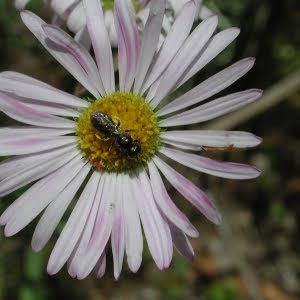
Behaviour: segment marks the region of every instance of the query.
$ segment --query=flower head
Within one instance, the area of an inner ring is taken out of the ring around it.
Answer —
[[[143,37],[140,43],[132,2],[128,0],[116,0],[114,9],[118,42],[118,89],[116,85],[109,34],[106,29],[102,8],[98,0],[84,0],[88,31],[91,39],[96,62],[85,48],[56,26],[47,24],[35,15],[27,11],[21,13],[24,23],[47,49],[92,95],[88,100],[80,99],[56,89],[36,79],[14,72],[4,72],[0,74],[0,109],[10,117],[29,126],[1,128],[0,155],[14,155],[0,164],[0,196],[4,196],[29,183],[36,182],[0,216],[0,223],[5,226],[5,235],[10,236],[17,233],[45,209],[33,235],[32,246],[37,252],[45,246],[80,187],[84,188],[51,254],[48,265],[48,273],[53,274],[59,271],[67,261],[70,275],[82,279],[93,271],[101,278],[105,270],[107,245],[110,238],[114,263],[114,274],[117,279],[120,275],[125,252],[129,268],[136,273],[142,261],[143,241],[142,227],[151,254],[159,269],[169,268],[172,257],[174,244],[180,253],[190,259],[194,256],[188,237],[198,237],[198,231],[175,205],[169,196],[162,179],[161,173],[178,192],[211,221],[218,224],[221,218],[213,202],[203,191],[168,164],[166,158],[198,171],[225,178],[238,179],[256,178],[260,173],[256,168],[240,164],[217,161],[187,151],[199,151],[204,147],[229,147],[242,148],[257,146],[261,140],[250,133],[194,130],[172,130],[174,126],[193,124],[206,121],[227,113],[254,101],[260,97],[261,90],[252,89],[221,97],[201,105],[197,105],[226,88],[250,70],[254,63],[252,58],[243,59],[213,76],[186,93],[164,105],[163,100],[201,69],[237,37],[239,30],[233,27],[213,35],[217,25],[217,16],[212,16],[206,19],[190,33],[195,15],[195,1],[187,1],[178,15],[158,53],[157,48],[164,15],[165,1],[151,0],[150,10]]]

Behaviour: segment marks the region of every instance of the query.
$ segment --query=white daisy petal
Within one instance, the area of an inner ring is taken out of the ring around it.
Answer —
[[[58,27],[53,25],[43,25],[42,27],[47,37],[60,46],[72,56],[73,56],[86,72],[89,79],[97,89],[101,95],[105,94],[104,88],[96,65],[94,61],[88,51],[80,44],[73,39],[73,38]]]
[[[260,175],[260,171],[254,167],[242,164],[234,163],[229,163],[215,160],[197,155],[183,152],[178,150],[167,148],[160,148],[159,152],[176,161],[182,164],[198,171],[203,172],[215,176],[232,179],[237,179],[239,180],[256,178]]]
[[[96,277],[98,278],[102,278],[104,276],[106,267],[106,254],[103,252],[98,261],[94,269],[95,274],[96,272]]]
[[[134,192],[135,186],[133,185],[133,181],[138,179],[134,177],[124,176],[124,181],[122,186],[122,190],[124,194],[129,196],[123,199],[124,222],[125,232],[125,244],[127,259],[128,266],[132,272],[136,273],[140,266],[142,261],[143,243],[143,236],[141,226],[140,219],[137,207],[136,199],[134,196]]]
[[[60,136],[69,134],[74,132],[74,130],[70,129],[62,129],[46,128],[30,126],[14,126],[12,127],[1,127],[0,130],[0,139],[3,140],[15,139],[17,135],[18,136],[29,138],[37,138],[42,136],[45,137]]]
[[[115,196],[115,203],[111,203],[111,210],[115,210],[115,214],[114,221],[111,236],[112,251],[113,255],[114,269],[114,275],[115,279],[119,279],[122,268],[124,255],[125,245],[124,215],[123,206],[125,204],[121,203],[125,201],[123,193],[122,186],[123,175],[119,175],[115,184],[117,188],[117,192]]]
[[[139,94],[141,88],[149,67],[155,53],[161,30],[162,23],[164,15],[165,7],[165,0],[152,0],[149,7],[150,10],[147,22],[145,26],[143,42],[142,41],[140,55],[136,73],[134,86],[133,90],[135,94]]]
[[[200,102],[218,93],[234,83],[236,81],[248,72],[254,65],[255,59],[251,58],[246,58],[221,71],[203,82],[183,95],[168,104],[161,109],[157,112],[157,116],[162,116],[182,109]]]
[[[214,36],[212,38],[199,58],[189,71],[187,72],[181,80],[176,86],[176,88],[180,87],[184,83],[198,72],[204,67],[219,54],[239,35],[240,31],[238,28],[229,28],[218,33]]]
[[[186,39],[192,27],[194,18],[195,10],[195,5],[194,1],[190,1],[185,4],[177,17],[160,50],[155,61],[150,73],[147,77],[144,83],[142,93],[143,95],[149,87],[158,79],[170,63]]]
[[[47,270],[49,274],[54,274],[58,272],[66,262],[70,256],[76,245],[87,223],[87,220],[90,220],[90,213],[94,203],[98,201],[95,197],[99,184],[101,176],[101,172],[94,172],[88,182],[70,216],[67,223],[64,228],[60,235],[51,254],[48,264]]]
[[[192,261],[194,257],[194,252],[192,246],[187,237],[184,233],[175,226],[172,224],[170,224],[170,228],[172,236],[173,242],[176,248],[180,254],[189,260]]]
[[[47,114],[34,109],[27,106],[16,100],[12,97],[6,94],[0,92],[0,110],[10,117],[20,122],[27,124],[44,127],[57,128],[73,129],[75,126],[75,122],[71,121],[72,120],[65,119]]]
[[[204,215],[211,221],[216,224],[220,224],[221,220],[220,214],[215,206],[205,193],[197,187],[190,181],[183,176],[168,165],[156,156],[153,159],[156,165],[166,178],[177,191],[181,194]]]
[[[53,172],[61,167],[77,155],[78,155],[78,150],[73,146],[72,148],[68,147],[63,148],[56,151],[52,151],[55,153],[47,153],[44,155],[37,157],[36,156],[33,158],[37,158],[37,161],[33,161],[31,165],[28,165],[28,161],[32,161],[30,159],[25,162],[26,169],[15,169],[15,172],[8,176],[0,182],[0,198],[24,186]]]
[[[190,143],[180,142],[176,141],[172,141],[164,138],[161,138],[161,142],[183,150],[200,151],[202,150],[202,147],[200,146],[194,145]]]
[[[83,230],[75,248],[72,254],[69,258],[68,265],[68,271],[70,275],[75,279],[78,275],[79,268],[83,265],[83,257],[86,251],[92,236],[95,226],[100,207],[100,203],[102,200],[102,196],[105,184],[110,181],[107,180],[107,176],[104,172],[100,178],[96,192],[94,196],[93,204]],[[99,256],[102,254],[100,252]]]
[[[19,137],[11,138],[8,140],[3,140],[5,141],[0,140],[0,156],[21,155],[26,154],[35,153],[68,145],[76,143],[76,138],[72,136],[60,136],[58,137],[34,138],[21,138]]]
[[[247,132],[237,131],[224,131],[202,130],[180,130],[178,131],[166,131],[161,133],[160,135],[162,139],[165,143],[176,142],[183,143],[187,143],[193,145],[211,147],[229,147],[231,146],[235,148],[245,148],[258,146],[262,141],[262,139],[252,134]]]
[[[187,39],[178,52],[171,63],[163,74],[160,80],[160,83],[154,98],[150,104],[152,108],[155,108],[165,96],[167,96],[174,88],[183,75],[193,64],[194,59],[199,55],[199,53],[205,45],[213,33],[217,26],[218,20],[217,16],[211,16],[202,22],[191,34]]]
[[[118,189],[116,185],[117,178],[116,180],[117,175],[113,174],[105,175],[107,177],[105,183],[102,194],[99,208],[98,213],[93,232],[87,247],[84,251],[81,263],[77,267],[77,278],[82,279],[89,275],[93,269],[105,248],[106,245],[111,234],[113,223],[114,215],[114,211],[111,206],[114,205],[115,196]]]
[[[150,162],[148,165],[149,170],[152,189],[156,203],[160,209],[160,210],[168,219],[171,222],[177,227],[188,235],[192,237],[198,237],[199,234],[196,228],[192,225],[188,219],[175,205],[169,196],[167,191],[162,180],[158,171],[153,162]]]
[[[54,200],[67,185],[82,168],[84,164],[79,155],[78,156],[61,168],[38,182],[34,185],[11,205],[7,208],[0,218],[0,224],[6,224],[4,232],[6,236],[10,236],[16,234],[33,220],[50,202]]]
[[[106,28],[105,27],[103,13],[100,1],[96,0],[83,0],[85,11],[87,18],[87,26],[93,47],[98,67],[100,74],[106,93],[110,93],[115,91],[115,82],[111,46]]]
[[[32,248],[36,251],[40,251],[44,247],[51,237],[61,219],[65,212],[87,175],[91,167],[90,165],[83,166],[83,168],[58,196],[55,200],[51,202],[43,214],[37,225],[32,238]]]
[[[139,193],[135,195],[138,206],[138,208],[149,249],[152,256],[159,269],[163,269],[169,267],[172,257],[173,249],[169,226],[168,225],[157,208],[147,173],[144,171],[139,172],[140,187],[136,187],[136,191]]]
[[[0,162],[0,181],[15,174],[15,173],[22,172],[27,169],[36,164],[37,165],[41,163],[46,159],[46,160],[58,155],[59,156],[61,152],[65,149],[68,151],[77,146],[75,145],[69,145],[71,146],[66,146],[59,148],[53,150],[53,149],[33,154],[26,155],[22,155],[9,158]]]
[[[21,17],[24,23],[28,28],[36,37],[49,52],[59,63],[63,65],[65,69],[69,71],[83,86],[97,98],[99,94],[96,88],[90,81],[86,73],[80,64],[70,54],[65,51],[61,51],[64,50],[49,39],[47,37],[41,25],[47,24],[44,21],[34,14],[28,11],[21,11]]]
[[[60,104],[78,108],[84,108],[88,107],[88,102],[77,97],[64,92],[53,87],[45,83],[26,75],[20,73],[9,71],[0,73],[0,89],[5,92],[11,93],[21,97],[27,98],[31,100],[38,100],[44,102],[48,104]]]
[[[135,76],[137,68],[139,55],[140,55],[140,46],[137,27],[135,19],[135,13],[132,4],[130,0],[116,0],[114,6],[115,4],[115,19],[118,38],[118,55],[119,71],[120,91],[128,91],[131,89]]]
[[[175,126],[192,124],[207,121],[212,119],[223,115],[236,110],[242,107],[255,101],[261,97],[263,91],[256,89],[248,90],[232,94],[225,96],[209,102],[193,109],[178,114],[163,120],[158,123],[162,127],[168,127]]]
[[[55,104],[47,102],[43,102],[38,100],[32,100],[15,96],[14,97],[15,101],[19,101],[24,104],[28,107],[38,111],[52,115],[59,116],[77,118],[80,116],[80,111],[61,104]]]

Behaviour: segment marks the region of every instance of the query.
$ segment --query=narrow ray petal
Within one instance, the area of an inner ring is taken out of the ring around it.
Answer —
[[[157,55],[157,59],[152,67],[150,72],[146,79],[142,90],[142,94],[146,92],[151,85],[158,79],[168,66],[186,39],[192,27],[194,19],[195,11],[195,5],[194,1],[190,1],[185,4],[177,17],[164,42],[158,54]]]
[[[97,89],[100,94],[103,95],[105,94],[104,88],[96,65],[93,59],[87,50],[80,43],[76,42],[73,38],[58,27],[53,25],[43,25],[42,27],[47,37],[67,51],[70,55],[74,57],[75,60],[79,63],[86,73],[89,79]]]
[[[245,148],[258,146],[262,141],[262,139],[252,134],[247,132],[237,131],[224,131],[202,130],[181,130],[179,131],[166,131],[161,133],[161,137],[164,142],[168,143],[169,141],[174,142],[188,143],[194,145],[210,147],[229,147],[231,146],[235,148]]]
[[[6,114],[10,117],[20,122],[27,124],[44,127],[57,128],[67,128],[69,129],[74,128],[75,124],[73,121],[50,115],[29,107],[17,101],[12,97],[6,94],[0,92],[0,110]]]
[[[100,1],[96,0],[84,0],[83,2],[87,19],[87,25],[89,33],[92,43],[98,67],[100,74],[106,93],[111,93],[115,91],[115,82],[113,64],[111,45],[104,21],[103,13]]]
[[[99,93],[94,85],[90,82],[88,77],[86,73],[80,64],[75,60],[73,56],[72,56],[62,48],[48,39],[41,25],[47,24],[43,20],[34,14],[28,11],[21,11],[21,17],[24,23],[28,28],[42,44],[56,60],[78,80],[83,86],[97,98],[99,95]]]
[[[161,178],[158,171],[153,162],[150,162],[148,165],[150,176],[151,181],[152,189],[156,203],[160,209],[160,210],[168,219],[171,222],[177,227],[188,235],[192,237],[198,237],[199,235],[197,230],[191,223],[188,219],[175,205],[169,196],[167,191]]]
[[[126,202],[123,198],[124,221],[125,231],[125,245],[126,249],[127,261],[129,267],[132,272],[137,272],[142,262],[143,242],[143,236],[141,226],[140,219],[137,207],[136,199],[134,196],[134,188],[133,181],[138,179],[133,177],[125,176],[122,188],[124,195],[126,195]]]
[[[89,275],[93,269],[105,248],[111,234],[113,223],[114,215],[114,211],[111,206],[114,205],[115,197],[118,188],[116,184],[117,179],[115,174],[110,174],[106,175],[107,179],[104,186],[100,204],[96,221],[93,232],[87,247],[84,251],[81,257],[81,264],[77,266],[77,278],[82,279]]]
[[[197,155],[188,153],[173,149],[167,148],[160,148],[159,152],[176,161],[186,166],[196,170],[202,172],[215,176],[232,179],[237,179],[239,180],[256,178],[260,175],[260,171],[256,168],[251,166],[235,163],[231,163],[219,161]]]
[[[139,195],[136,199],[140,216],[150,252],[153,258],[159,269],[163,269],[169,267],[172,258],[173,250],[172,241],[169,227],[159,211],[155,202],[149,179],[147,174],[144,170],[139,173],[140,184],[140,188],[135,188],[139,191]]]
[[[225,96],[209,102],[193,109],[180,113],[169,118],[163,120],[158,123],[162,127],[177,126],[197,123],[207,121],[212,119],[223,115],[236,110],[242,107],[255,101],[261,97],[263,91],[256,89],[252,89],[244,91]]]
[[[96,223],[97,217],[100,211],[100,204],[102,200],[102,197],[105,185],[109,182],[105,173],[103,173],[100,178],[96,192],[94,196],[94,201],[85,225],[80,237],[75,248],[70,257],[68,263],[68,271],[71,276],[75,278],[79,276],[79,270],[81,266],[82,268],[84,254],[85,254],[93,233]],[[99,258],[101,254],[103,254],[99,253]]]
[[[49,85],[43,82],[26,75],[20,73],[9,71],[0,73],[0,88],[2,91],[11,93],[21,97],[28,98],[32,100],[39,100],[43,102],[57,104],[61,104],[73,107],[80,108],[84,108],[88,107],[88,102],[77,97],[64,92]]]
[[[149,67],[155,53],[159,39],[165,8],[165,0],[152,0],[149,7],[150,11],[144,31],[143,36],[143,42],[142,40],[140,55],[135,78],[134,88],[133,90],[135,94],[139,94],[141,88]]]
[[[197,73],[226,48],[230,43],[236,39],[240,32],[239,28],[230,28],[222,31],[216,34],[209,42],[205,49],[201,54],[198,59],[193,66],[185,75],[177,85],[176,88],[180,87],[184,83],[194,75]]]
[[[172,236],[173,242],[175,246],[179,253],[187,259],[191,261],[194,259],[194,252],[192,246],[187,237],[182,231],[177,228],[172,224],[170,224],[170,228]]]
[[[66,262],[69,258],[77,243],[84,229],[88,219],[90,215],[91,210],[95,201],[95,197],[101,176],[101,172],[94,172],[89,180],[78,201],[74,209],[56,243],[49,259],[47,270],[49,274],[54,274],[58,272]]]
[[[117,178],[116,185],[117,191],[114,204],[112,204],[111,209],[115,211],[115,215],[113,225],[111,237],[112,251],[113,255],[114,269],[114,276],[117,280],[120,276],[122,268],[124,255],[125,245],[124,215],[123,206],[124,206],[123,202],[127,200],[123,194],[122,186],[123,176],[119,175]]]
[[[120,91],[128,91],[131,89],[135,76],[137,68],[140,51],[140,47],[137,26],[136,22],[135,17],[134,9],[130,0],[115,0],[115,19],[118,38],[119,70]]]
[[[5,140],[4,141],[0,140],[0,156],[21,155],[26,154],[35,153],[48,150],[53,149],[67,145],[73,144],[76,142],[76,138],[71,136],[58,136],[60,137],[32,138],[21,138],[17,137],[13,139]]]
[[[0,224],[6,224],[5,229],[5,236],[11,236],[17,233],[32,221],[50,202],[54,200],[67,185],[82,168],[84,164],[79,155],[63,167],[39,181],[34,185],[5,210],[0,219]]]
[[[14,173],[4,179],[0,183],[0,198],[24,186],[53,172],[61,167],[77,155],[78,155],[78,150],[74,146],[73,149],[68,148],[64,148],[59,151],[55,151],[55,154],[51,156],[49,155],[45,155],[42,157],[48,156],[48,160],[41,160],[40,156],[38,163],[35,161],[29,166],[25,169],[20,170],[16,169]]]
[[[191,34],[187,39],[177,54],[160,79],[160,83],[154,98],[151,103],[151,106],[154,108],[158,105],[163,98],[170,93],[181,79],[183,75],[193,64],[194,59],[199,55],[199,53],[205,45],[213,33],[216,28],[218,21],[217,16],[212,16],[203,21]]]
[[[158,111],[157,114],[158,116],[162,116],[182,109],[200,102],[218,93],[234,83],[236,81],[244,75],[253,67],[255,59],[251,58],[247,58],[242,60],[223,70],[208,79],[204,81],[200,84],[183,95],[171,102]]]
[[[154,162],[159,169],[176,190],[193,205],[204,215],[211,221],[216,224],[218,224],[222,221],[219,213],[217,209],[213,203],[204,192],[197,187],[190,181],[183,176],[157,157],[154,157]]]
[[[49,204],[38,223],[33,235],[31,244],[33,249],[36,251],[40,251],[46,244],[48,242],[64,214],[87,175],[90,169],[90,165],[86,165],[74,178],[58,196],[54,201]]]

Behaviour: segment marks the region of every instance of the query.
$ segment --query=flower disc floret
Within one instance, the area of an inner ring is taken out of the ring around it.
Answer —
[[[80,147],[83,156],[87,158],[96,169],[102,169],[111,172],[128,172],[146,163],[153,157],[159,148],[160,142],[159,136],[160,132],[156,115],[142,97],[129,93],[117,92],[107,96],[96,100],[86,109],[78,119],[78,124],[76,130],[78,143]],[[102,112],[109,116],[117,126],[119,122],[118,130],[121,134],[127,132],[135,140],[139,141],[141,145],[141,151],[139,155],[133,159],[127,156],[125,152],[120,151],[115,142],[115,137],[106,136],[93,127],[91,123],[91,115],[97,111]]]

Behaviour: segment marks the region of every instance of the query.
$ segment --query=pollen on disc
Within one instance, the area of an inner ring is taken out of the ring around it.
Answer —
[[[78,144],[81,150],[82,155],[92,164],[95,169],[104,170],[111,172],[129,172],[144,164],[155,155],[160,145],[160,130],[157,118],[151,108],[142,97],[129,93],[117,92],[94,101],[90,105],[77,120],[77,126],[76,131]],[[134,141],[138,141],[141,147],[141,151],[137,157],[133,159],[128,156],[116,147],[114,138],[100,133],[91,123],[91,115],[96,112],[101,112],[111,118],[115,124],[118,124],[120,131],[128,133]]]

